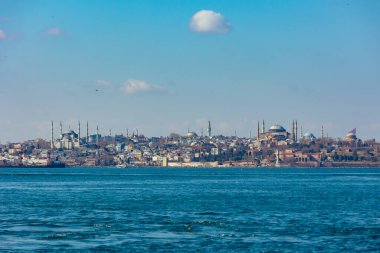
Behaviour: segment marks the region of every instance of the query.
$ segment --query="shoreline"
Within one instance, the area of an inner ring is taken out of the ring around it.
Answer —
[[[0,166],[0,170],[3,169],[10,169],[14,168],[19,169],[42,169],[40,168],[47,169],[169,169],[167,170],[174,169],[269,169],[273,170],[288,169],[321,169],[319,170],[328,169],[380,169],[380,166],[346,166],[324,167],[300,167],[296,166],[272,167],[241,167],[237,166],[225,167],[189,167],[185,166],[179,167],[173,167],[151,166],[132,166],[128,167],[106,166],[68,166],[64,167],[34,166]]]

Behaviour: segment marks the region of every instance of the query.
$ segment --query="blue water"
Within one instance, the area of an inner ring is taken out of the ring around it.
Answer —
[[[380,252],[380,169],[151,169],[15,169],[1,168],[0,173],[0,251],[19,252],[65,252],[85,251],[92,252],[148,251],[159,252],[269,252],[364,252]]]

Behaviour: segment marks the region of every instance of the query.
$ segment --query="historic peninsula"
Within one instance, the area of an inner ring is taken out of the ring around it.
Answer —
[[[296,120],[292,122],[290,132],[277,123],[266,130],[264,121],[258,122],[256,136],[245,137],[216,135],[212,135],[211,123],[209,120],[205,135],[202,130],[200,134],[190,131],[183,135],[174,133],[164,137],[147,137],[135,130],[130,133],[112,135],[110,130],[108,135],[99,135],[99,129],[96,125],[96,132],[90,134],[89,126],[87,122],[85,134],[81,134],[81,126],[79,121],[76,131],[70,128],[65,132],[60,122],[59,136],[55,138],[54,122],[51,123],[51,140],[38,139],[15,143],[0,144],[0,167],[127,167],[380,167],[380,144],[373,139],[364,141],[357,137],[356,129],[352,129],[342,138],[326,137],[322,126],[320,136],[316,137],[313,133],[303,133]]]

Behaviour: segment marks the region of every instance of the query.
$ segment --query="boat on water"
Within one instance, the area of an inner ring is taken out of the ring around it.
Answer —
[[[120,164],[115,166],[117,168],[126,168],[129,166],[126,164]]]

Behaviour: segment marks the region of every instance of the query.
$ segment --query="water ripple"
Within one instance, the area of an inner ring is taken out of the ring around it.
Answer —
[[[195,251],[210,252],[251,252],[313,252],[326,251],[331,252],[378,251],[380,243],[380,170],[309,170],[280,170],[278,174],[271,170],[217,170],[213,169],[191,170],[161,170],[139,169],[131,170],[109,169],[64,169],[53,172],[35,169],[30,174],[27,170],[8,169],[0,172],[0,251],[9,252],[114,252],[126,251],[139,252],[191,252]]]

